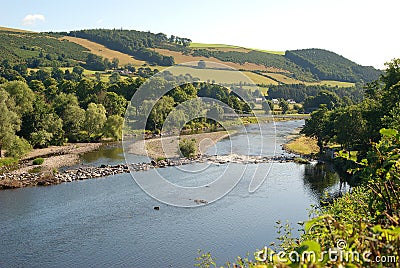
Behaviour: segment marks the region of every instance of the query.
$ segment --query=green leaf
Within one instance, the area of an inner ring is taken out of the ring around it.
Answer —
[[[322,216],[317,217],[310,220],[306,222],[305,223],[304,228],[306,233],[308,233],[314,225],[321,220],[326,217],[326,215],[322,215]]]
[[[382,136],[391,137],[396,136],[398,133],[398,131],[394,129],[387,129],[383,128],[380,130],[380,134],[384,135]]]
[[[321,246],[316,241],[308,240],[307,241],[303,241],[301,244],[301,246],[306,246],[308,251],[312,251],[316,253],[320,253],[321,249]]]

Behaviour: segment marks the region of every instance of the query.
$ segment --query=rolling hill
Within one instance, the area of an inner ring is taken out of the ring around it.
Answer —
[[[22,32],[15,29],[4,29],[0,31],[0,60],[1,62],[5,60],[12,64],[26,63],[28,67],[51,66],[55,61],[62,66],[73,66],[85,61],[89,50],[73,42],[70,42],[66,40],[59,40],[57,37],[44,33]]]
[[[168,65],[190,61],[206,60],[220,62],[235,68],[245,70],[256,70],[281,73],[296,80],[312,82],[322,80],[331,80],[345,82],[368,82],[377,79],[381,72],[371,67],[359,65],[333,52],[321,49],[307,49],[282,52],[251,49],[237,46],[218,44],[211,44],[191,43],[190,39],[173,36],[169,37],[161,33],[155,34],[148,32],[115,29],[111,30],[104,29],[73,31],[66,34],[99,43],[111,49],[128,54],[141,60],[145,60],[151,64]],[[164,61],[166,56],[170,64]]]
[[[0,60],[7,60],[18,63],[27,62],[30,67],[53,66],[55,61],[60,66],[72,66],[85,63],[88,54],[94,54],[110,60],[117,58],[122,66],[128,64],[135,66],[150,65],[158,69],[176,64],[191,62],[195,65],[200,60],[216,62],[243,71],[253,72],[252,76],[261,84],[273,84],[320,83],[342,85],[350,85],[357,82],[367,82],[376,80],[382,72],[369,66],[362,66],[333,52],[321,49],[311,49],[295,50],[282,52],[253,49],[230,45],[191,43],[190,39],[171,35],[170,37],[162,33],[140,32],[142,31],[115,29],[98,29],[53,33],[35,33],[2,27],[0,31]]]

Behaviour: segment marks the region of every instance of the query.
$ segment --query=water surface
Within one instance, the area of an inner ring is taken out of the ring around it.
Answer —
[[[296,222],[307,219],[307,208],[312,204],[318,203],[318,196],[326,190],[333,192],[339,189],[339,177],[326,168],[315,171],[315,166],[290,163],[277,163],[272,165],[270,174],[262,186],[253,194],[248,193],[249,175],[256,165],[249,165],[244,177],[234,190],[217,202],[198,208],[181,208],[169,206],[158,202],[147,195],[137,186],[129,174],[121,174],[105,178],[74,182],[53,186],[0,191],[0,267],[63,267],[68,266],[83,267],[193,267],[198,248],[211,252],[219,264],[260,248],[276,240],[277,235],[274,227],[277,220],[289,220],[297,230]],[[207,182],[225,166],[209,166],[206,175],[201,177],[188,174],[184,177],[180,176],[174,167],[161,170],[171,181],[185,185],[201,185]],[[83,164],[112,164],[124,162],[121,149],[117,147],[86,155],[83,159]],[[304,121],[277,122],[277,140],[279,145],[294,128],[302,125]],[[220,150],[228,149],[222,145],[229,141],[223,140],[217,145]],[[272,148],[271,139],[264,139],[266,147]],[[277,145],[277,154],[285,153]],[[242,137],[238,134],[234,138],[240,141]],[[251,151],[257,154],[255,145]],[[159,206],[160,210],[154,210],[153,206]],[[187,167],[197,169],[195,164]],[[235,150],[240,151],[239,145]]]

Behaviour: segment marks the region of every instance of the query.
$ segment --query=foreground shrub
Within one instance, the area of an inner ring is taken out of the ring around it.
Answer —
[[[197,153],[197,147],[196,140],[194,139],[189,140],[187,139],[183,139],[179,144],[180,153],[185,157],[187,158],[194,157]]]
[[[44,158],[37,158],[33,160],[33,165],[42,165],[44,162]]]

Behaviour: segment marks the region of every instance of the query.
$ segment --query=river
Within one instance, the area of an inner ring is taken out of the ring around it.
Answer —
[[[326,166],[302,165],[294,163],[274,163],[266,180],[255,193],[248,193],[249,178],[245,176],[231,192],[216,202],[201,207],[191,208],[183,208],[166,205],[155,200],[142,191],[129,174],[122,174],[99,179],[80,181],[52,186],[0,191],[0,267],[146,267],[193,267],[198,249],[210,251],[220,265],[239,256],[244,256],[276,240],[276,221],[280,220],[292,223],[296,236],[298,227],[297,222],[306,220],[308,216],[307,208],[318,203],[318,198],[324,191],[335,192],[339,190],[339,176]],[[124,163],[124,156],[121,147],[117,146],[86,154],[82,158],[82,163],[92,165]],[[276,123],[277,145],[285,143],[285,137],[305,121],[294,121],[280,122]],[[208,167],[207,175],[200,177],[187,175],[184,179],[178,180],[184,185],[202,185],[222,167],[216,165]],[[238,146],[232,150],[237,153],[243,153],[240,144],[243,134],[239,133],[232,138]],[[231,143],[223,139],[217,145],[218,152],[226,150]],[[163,174],[174,178],[176,167],[162,169]],[[272,139],[264,139],[265,147],[270,148],[274,145]],[[249,172],[258,165],[272,165],[270,164],[253,164],[248,167]],[[198,169],[195,164],[190,164],[187,169]],[[276,154],[284,154],[279,145]],[[256,128],[247,126],[248,134]],[[258,146],[250,149],[250,153],[256,151]],[[161,210],[154,210],[153,206],[159,206]],[[266,129],[270,129],[270,125],[266,124]],[[258,144],[255,139],[251,144]]]

